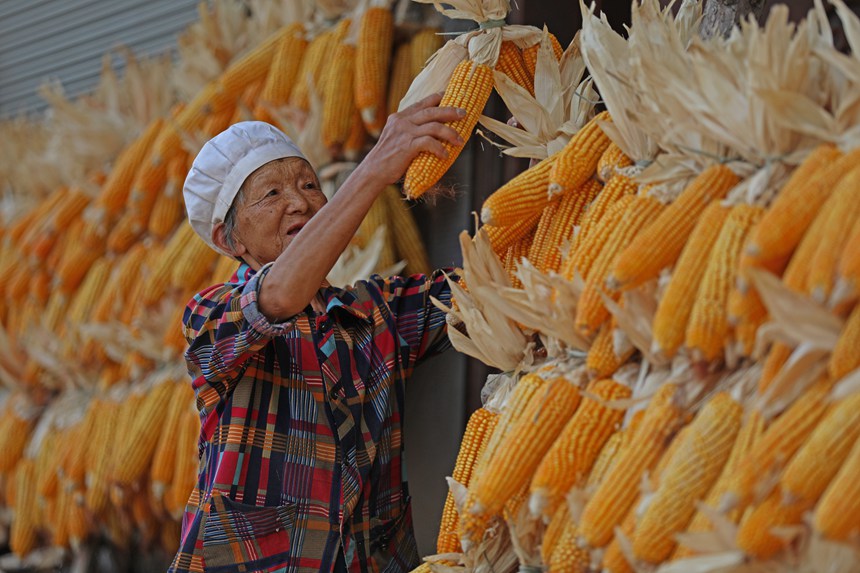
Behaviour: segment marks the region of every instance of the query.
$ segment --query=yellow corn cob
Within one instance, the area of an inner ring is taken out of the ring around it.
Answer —
[[[163,420],[157,445],[153,454],[151,468],[149,476],[153,497],[159,502],[163,499],[168,486],[172,482],[175,470],[177,445],[176,439],[181,425],[182,416],[194,403],[194,393],[188,383],[182,381],[173,385],[171,390],[172,394],[165,416]],[[175,329],[179,329],[177,324]]]
[[[350,130],[346,140],[343,144],[343,154],[346,159],[350,161],[358,161],[360,160],[368,141],[368,134],[365,126],[359,111],[356,109],[353,114],[350,125]]]
[[[176,261],[173,269],[171,269],[170,284],[176,287],[190,287],[198,285],[211,274],[212,267],[219,255],[194,233]]]
[[[860,366],[860,305],[856,305],[844,326],[829,361],[828,370],[832,380],[839,380]]]
[[[463,436],[453,472],[451,477],[461,484],[468,487],[470,483],[474,467],[482,448],[486,446],[498,420],[499,415],[484,408],[479,408],[470,417]],[[452,493],[449,491],[446,498],[437,539],[437,553],[462,552],[457,534],[457,527],[458,517]]]
[[[637,558],[650,563],[658,564],[670,556],[675,546],[674,534],[684,530],[696,511],[696,502],[705,496],[720,474],[729,456],[741,423],[742,407],[726,393],[720,393],[710,398],[679,439],[679,446],[661,475],[659,487],[637,526],[633,542],[633,551]]]
[[[14,517],[9,535],[9,545],[12,552],[20,556],[25,556],[37,547],[38,541],[38,523],[35,475],[36,464],[34,460],[24,458],[16,465],[13,478],[15,483],[15,498]]]
[[[820,303],[826,302],[830,296],[836,276],[839,256],[843,250],[853,225],[860,217],[860,168],[855,167],[841,178],[816,217],[826,217],[825,232],[822,236],[808,270],[807,286],[806,290],[814,300]]]
[[[331,150],[340,150],[350,134],[352,119],[356,110],[354,97],[356,50],[355,46],[345,43],[340,43],[334,52],[334,58],[327,69],[327,75],[323,81],[329,86],[337,86],[337,89],[327,89],[324,93],[322,136],[323,143]]]
[[[590,557],[588,551],[578,545],[579,530],[576,523],[573,519],[569,519],[566,524],[554,547],[550,557],[548,573],[586,573],[589,569]]]
[[[595,332],[610,316],[601,296],[606,295],[618,300],[620,293],[608,289],[606,284],[610,270],[620,254],[646,226],[659,217],[665,206],[661,202],[649,196],[634,196],[615,226],[607,237],[606,241],[595,258],[590,270],[584,275],[586,279],[585,287],[577,305],[575,321],[576,327],[582,331],[590,334]]]
[[[537,68],[537,59],[538,51],[540,48],[540,41],[524,49],[523,50],[523,61],[525,64],[530,76],[535,78],[535,71]],[[552,52],[555,56],[555,60],[560,60],[564,50],[555,35],[555,34],[550,33],[549,38],[552,45]]]
[[[746,234],[762,213],[761,207],[744,204],[740,204],[733,207],[721,229],[720,234],[713,246],[689,320],[685,337],[685,345],[708,361],[714,360],[721,355],[729,332],[727,310],[729,293],[735,281],[739,257]]]
[[[534,515],[551,516],[564,501],[564,496],[572,487],[583,484],[602,448],[623,418],[624,410],[606,407],[603,402],[629,398],[631,393],[628,387],[609,378],[592,382],[586,389],[587,393],[582,404],[565,426],[538,466],[531,481],[530,488],[531,493],[530,508]]]
[[[843,464],[860,435],[860,394],[855,393],[840,400],[830,408],[812,433],[787,466],[780,481],[784,503],[803,502],[810,505],[817,501]]]
[[[56,460],[58,456],[58,445],[60,441],[59,431],[55,428],[50,428],[45,436],[36,458],[35,462],[37,475],[35,479],[36,494],[41,498],[53,498],[56,494],[58,483],[57,464]],[[10,505],[14,504],[14,500],[8,499],[8,496],[6,502]]]
[[[769,492],[769,487],[773,485],[772,477],[779,475],[784,468],[816,427],[828,406],[827,397],[834,383],[823,377],[810,387],[769,426],[762,437],[739,463],[736,471],[725,493],[721,504],[724,508],[745,507],[755,500],[764,498]]]
[[[320,82],[324,68],[324,64],[330,62],[329,52],[334,35],[334,30],[326,30],[314,38],[310,43],[304,53],[298,73],[297,82],[291,93],[289,101],[290,106],[306,112],[310,109],[310,86],[313,85],[315,93],[320,94]]]
[[[573,520],[569,510],[569,504],[565,502],[560,504],[554,513],[544,533],[541,543],[540,553],[542,559],[545,565],[550,563],[552,554],[568,523]]]
[[[569,243],[573,237],[576,225],[580,224],[587,207],[601,191],[603,187],[597,180],[589,180],[577,190],[562,196],[557,213],[553,219],[548,238],[542,251],[539,255],[539,268],[545,272],[559,272],[562,262],[562,253],[569,249]]]
[[[200,241],[189,224],[182,223],[171,237],[146,280],[147,288],[142,294],[143,298],[141,302],[145,305],[152,304],[160,298],[168,287],[174,284],[172,280],[174,271],[177,267],[177,263],[196,241]],[[210,259],[210,263],[215,261]]]
[[[579,404],[580,394],[577,388],[563,377],[548,382],[545,391],[537,394],[526,406],[523,413],[504,441],[500,444],[498,453],[492,458],[482,474],[476,476],[475,491],[478,507],[476,511],[495,514],[500,511],[506,500],[526,484],[559,432],[570,419]]]
[[[860,293],[860,218],[855,223],[839,259],[837,274],[837,283],[834,293],[834,299],[831,304],[836,305],[848,302],[854,302]]]
[[[537,164],[516,176],[489,196],[484,202],[481,213],[481,219],[484,224],[503,227],[515,225],[519,221],[541,213],[552,200],[547,191],[548,175],[559,155],[555,154],[541,161]]]
[[[407,92],[414,78],[412,71],[412,42],[404,42],[396,48],[393,59],[391,72],[388,85],[387,102],[387,110],[388,114],[396,113],[399,107],[400,102]]]
[[[577,132],[559,153],[559,157],[549,175],[549,185],[548,189],[550,194],[559,194],[578,187],[594,175],[600,158],[611,142],[598,124],[599,121],[611,121],[609,113],[605,111],[598,114]]]
[[[35,423],[35,418],[25,417],[15,409],[14,405],[17,401],[10,397],[11,407],[7,406],[4,416],[3,432],[0,438],[0,472],[6,473],[12,471],[21,458]]]
[[[377,228],[384,226],[385,230],[382,250],[377,263],[376,268],[382,270],[389,268],[397,262],[395,248],[394,239],[389,218],[387,201],[384,196],[379,196],[374,202],[360,225],[357,235],[359,242],[363,245],[367,243],[373,235]]]
[[[860,150],[843,155],[832,144],[823,144],[812,152],[796,170],[774,201],[763,218],[761,224],[750,237],[745,252],[755,260],[760,267],[771,268],[783,266],[799,243],[821,207],[830,195],[837,181],[858,163]]]
[[[792,353],[792,348],[781,342],[777,341],[772,346],[764,362],[760,379],[757,388],[757,392],[760,396],[765,394],[772,382],[778,374]]]
[[[600,157],[597,168],[597,178],[606,184],[619,170],[632,165],[633,163],[632,159],[626,155],[618,145],[612,142]]]
[[[500,447],[522,416],[526,406],[539,391],[545,387],[546,381],[538,375],[530,374],[525,376],[518,381],[501,414],[494,430],[486,447],[480,454],[473,470],[474,479],[480,479],[495,456]],[[479,515],[473,511],[475,500],[474,488],[471,488],[463,513],[460,517],[458,531],[465,548],[467,543],[477,541],[482,536],[488,520],[484,519],[484,515]]]
[[[612,270],[610,282],[617,287],[628,288],[637,286],[658,276],[660,271],[676,262],[689,238],[697,222],[708,205],[715,201],[723,198],[739,182],[739,177],[723,165],[714,165],[707,168],[690,183],[673,203],[667,207],[653,223],[639,235],[620,255]]]
[[[259,96],[259,100],[255,116],[265,115],[261,119],[265,121],[269,120],[268,113],[263,114],[263,104],[282,106],[288,102],[292,91],[297,82],[299,71],[308,43],[304,36],[305,32],[303,23],[297,21],[287,26],[278,42],[272,61],[271,68],[266,76]]]
[[[508,250],[503,261],[503,268],[507,271],[512,288],[522,288],[522,284],[516,272],[523,259],[527,258],[531,243],[534,236],[533,232],[513,244]]]
[[[577,272],[581,278],[586,279],[591,266],[603,245],[628,206],[633,200],[634,196],[625,191],[636,187],[632,185],[614,184],[610,182],[591,204],[586,212],[580,231],[571,247],[566,261],[562,268],[562,274],[571,281]],[[617,176],[613,180],[617,179],[623,176]],[[608,191],[609,195],[603,197]],[[619,188],[622,192],[618,193]]]
[[[626,362],[635,351],[635,347],[631,345],[623,351],[621,355],[616,353],[614,338],[616,327],[615,320],[610,320],[602,325],[590,347],[586,359],[586,365],[592,378],[601,378],[611,376]]]
[[[839,541],[848,541],[856,538],[860,530],[860,482],[857,478],[860,473],[860,442],[856,442],[836,476],[830,484],[815,509],[813,521],[814,529],[828,539]]]
[[[151,157],[151,160],[144,162],[135,179],[130,196],[130,205],[124,216],[132,216],[137,225],[136,229],[146,229],[150,215],[156,199],[163,189],[167,181],[167,159]],[[182,152],[176,151],[169,157],[174,157]]]
[[[393,13],[386,7],[370,7],[364,13],[361,18],[356,49],[355,74],[355,103],[370,134],[377,138],[386,121],[386,92],[394,33]]]
[[[159,239],[166,239],[185,215],[184,201],[182,195],[182,190],[187,173],[185,157],[178,156],[170,160],[168,167],[168,178],[163,192],[159,194],[153,206],[152,212],[148,222],[148,231],[150,235]]]
[[[249,84],[266,77],[272,67],[272,63],[284,37],[295,35],[296,31],[292,26],[287,26],[277,33],[273,34],[251,50],[232,62],[219,77],[218,82],[225,95],[235,102]],[[219,111],[224,108],[214,104],[213,111]]]
[[[613,432],[601,450],[593,465],[586,484],[586,489],[593,490],[602,481],[616,459],[616,457],[624,444],[626,438],[630,437],[626,429],[621,429]]]
[[[159,428],[151,422],[159,413],[166,411],[173,394],[173,388],[176,383],[171,380],[167,380],[150,389],[148,394],[141,405],[140,411],[135,415],[134,423],[126,437],[126,445],[123,451],[119,452],[113,474],[114,481],[122,485],[131,485],[144,476],[155,452],[155,448],[158,444]]]
[[[541,211],[536,213],[513,224],[508,226],[499,226],[485,225],[481,228],[486,231],[489,240],[494,252],[501,258],[503,258],[509,247],[534,231],[541,217]]]
[[[601,564],[603,573],[633,573],[633,568],[626,555],[622,550],[618,534],[617,533],[605,550]],[[631,540],[636,529],[638,518],[638,507],[641,497],[630,509],[619,527],[619,533],[629,540]]]
[[[492,91],[493,85],[492,69],[485,65],[465,60],[455,68],[440,104],[441,107],[450,106],[465,110],[465,116],[448,125],[456,131],[465,142],[469,137]],[[407,170],[404,181],[404,192],[408,198],[415,199],[434,186],[454,162],[465,145],[453,145],[445,141],[443,145],[448,155],[446,159],[441,159],[428,152],[421,152],[412,162]]]
[[[719,478],[709,492],[703,504],[714,510],[719,506],[724,493],[730,485],[737,467],[764,433],[764,419],[760,412],[756,410],[748,411],[746,418],[736,436],[729,459],[724,466]],[[688,526],[687,532],[704,532],[713,530],[713,524],[707,514],[698,510]],[[673,560],[690,557],[697,553],[685,545],[679,545],[673,555]],[[737,508],[726,513],[725,517],[733,523],[738,523],[742,512]]]
[[[116,426],[125,410],[125,406],[113,401],[106,401],[102,410],[102,421],[100,425],[102,436],[95,439],[99,447],[98,455],[93,461],[87,471],[86,480],[85,504],[90,512],[96,516],[100,516],[109,506],[109,476],[113,463],[113,458],[119,450],[117,442],[121,439],[115,432]],[[139,404],[139,400],[129,400],[130,406]]]
[[[177,436],[176,456],[174,478],[170,488],[165,498],[165,508],[172,517],[176,520],[180,519],[183,512],[197,481],[197,474],[199,462],[198,449],[198,440],[200,429],[200,423],[196,412],[189,409],[184,412]]]
[[[143,133],[119,155],[95,202],[111,214],[119,213],[125,205],[137,171],[149,155],[150,150],[162,129],[165,121],[161,118],[153,119]]]
[[[437,34],[438,30],[431,28],[425,28],[416,33],[410,42],[411,48],[411,63],[410,65],[412,78],[416,76],[420,73],[428,59],[439,49],[442,47],[443,41],[442,37]]]
[[[548,241],[551,239],[550,234],[552,224],[557,216],[560,201],[553,201],[544,207],[541,213],[541,217],[535,230],[535,234],[530,246],[528,254],[528,258],[537,269],[543,270],[541,261]]]
[[[384,193],[387,206],[388,220],[391,226],[391,233],[395,240],[395,245],[398,259],[406,261],[405,274],[429,273],[431,269],[428,257],[416,223],[409,209],[402,199],[398,188],[394,186],[388,186]]]
[[[101,258],[93,264],[71,302],[66,319],[74,324],[80,324],[86,322],[97,301],[102,297],[109,277],[111,264],[106,258]]]
[[[683,412],[677,403],[677,387],[673,384],[664,384],[651,399],[639,427],[616,461],[585,506],[580,521],[580,535],[589,546],[602,547],[609,543],[613,535],[613,528],[620,523],[636,499],[642,474],[655,466],[673,435],[681,424]]]
[[[503,73],[520,86],[527,90],[530,95],[534,96],[534,73],[529,74],[524,62],[520,48],[511,40],[502,41],[498,58],[495,69]]]
[[[739,548],[752,558],[762,560],[768,559],[787,547],[790,540],[775,534],[774,528],[799,525],[805,512],[811,508],[810,504],[800,502],[794,503],[787,503],[782,499],[778,490],[774,490],[769,497],[758,505],[744,517],[737,532],[736,541]]]

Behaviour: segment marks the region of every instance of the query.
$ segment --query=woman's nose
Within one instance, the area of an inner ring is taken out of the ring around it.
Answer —
[[[291,213],[295,213],[299,214],[304,213],[309,209],[309,203],[306,197],[299,190],[291,189],[284,194],[287,202],[287,210]]]

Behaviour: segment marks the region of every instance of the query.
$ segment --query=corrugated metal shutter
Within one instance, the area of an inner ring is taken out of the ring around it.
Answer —
[[[139,57],[156,54],[175,49],[177,35],[189,24],[197,19],[197,0],[0,0],[0,117],[41,110],[46,106],[36,93],[36,88],[49,79],[59,79],[70,97],[90,91],[97,83],[103,55],[120,46],[129,47]],[[115,58],[115,65],[122,66],[122,58]]]

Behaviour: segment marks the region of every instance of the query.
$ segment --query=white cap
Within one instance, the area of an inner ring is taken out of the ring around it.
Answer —
[[[231,125],[228,129],[209,140],[202,148],[194,160],[184,184],[183,193],[190,224],[197,234],[213,249],[227,255],[212,242],[212,230],[217,223],[222,222],[246,178],[258,168],[273,160],[291,157],[305,158],[298,146],[284,133],[268,123],[257,121],[246,121]]]

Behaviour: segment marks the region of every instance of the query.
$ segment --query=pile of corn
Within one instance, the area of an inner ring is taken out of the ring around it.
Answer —
[[[203,141],[237,121],[256,118],[275,122],[310,148],[310,157],[325,180],[327,165],[347,157],[356,159],[371,145],[389,110],[394,109],[420,68],[441,43],[433,30],[394,24],[390,9],[376,6],[363,11],[290,22],[285,17],[258,46],[235,42],[273,25],[275,2],[256,3],[250,17],[232,1],[201,5],[201,19],[180,39],[181,57],[175,65],[168,59],[140,62],[129,60],[129,71],[121,80],[107,67],[98,92],[72,103],[57,89],[45,89],[54,109],[44,120],[11,120],[4,125],[4,178],[10,181],[0,243],[0,428],[0,537],[8,539],[12,551],[23,558],[38,548],[79,548],[91,539],[173,553],[178,545],[180,522],[197,473],[199,420],[182,355],[186,345],[180,326],[185,303],[202,288],[229,280],[238,262],[212,252],[186,223],[181,189],[190,163]],[[340,276],[405,266],[408,273],[428,271],[427,259],[412,215],[394,187],[382,194],[357,235],[352,267],[340,268]],[[174,73],[201,88],[167,89],[162,80]],[[83,140],[109,141],[113,147],[74,141],[75,130]],[[348,59],[355,73],[324,64],[344,65]],[[140,85],[152,85],[154,94],[141,94]],[[335,164],[338,178],[345,174],[341,164]],[[297,3],[283,2],[285,14]]]
[[[434,556],[429,556],[420,571],[546,570],[552,572],[856,571],[860,566],[860,203],[860,145],[850,131],[860,124],[860,116],[844,107],[860,84],[860,54],[837,55],[819,10],[797,27],[788,23],[785,10],[775,8],[764,28],[747,22],[728,39],[701,40],[689,26],[702,13],[699,3],[685,2],[676,18],[648,0],[634,6],[629,41],[624,41],[584,8],[584,31],[567,52],[581,51],[607,107],[547,157],[503,186],[486,200],[481,215],[485,227],[464,244],[464,268],[450,320],[464,322],[469,338],[452,332],[454,346],[508,373],[468,422],[451,479]],[[836,2],[853,48],[860,46],[860,19]],[[701,113],[660,120],[650,114],[671,114],[673,92]],[[791,73],[781,74],[765,58],[791,56]],[[643,73],[649,66],[666,68],[659,88]],[[485,350],[496,338],[509,357]],[[831,93],[820,89],[826,80],[845,82]],[[710,95],[716,85],[735,98]],[[777,105],[803,101],[786,113]],[[666,99],[649,100],[665,88]],[[811,83],[791,76],[809,73]],[[674,120],[682,129],[663,129]]]

